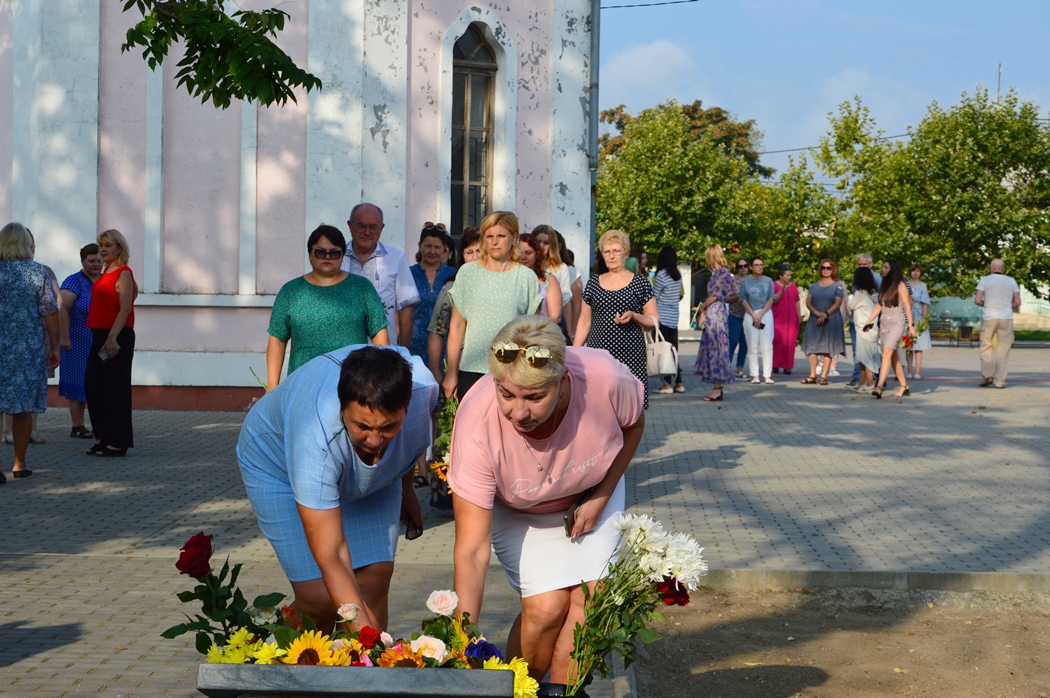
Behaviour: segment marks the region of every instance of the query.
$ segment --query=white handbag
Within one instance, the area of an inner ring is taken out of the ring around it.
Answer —
[[[655,323],[654,332],[655,338],[645,331],[646,343],[647,375],[651,377],[674,375],[678,372],[678,352],[672,343],[665,340],[659,328],[659,323]]]

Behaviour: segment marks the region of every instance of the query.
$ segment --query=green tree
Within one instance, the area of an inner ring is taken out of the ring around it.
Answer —
[[[760,165],[758,150],[761,144],[762,134],[757,128],[754,120],[736,121],[729,112],[719,107],[704,108],[700,99],[679,107],[690,123],[690,137],[696,140],[709,140],[723,149],[728,156],[742,158],[747,162],[750,173],[765,177],[774,175],[774,169]],[[649,110],[644,110],[637,118],[627,112],[624,104],[615,108],[602,111],[599,120],[613,127],[613,132],[601,134],[599,141],[601,156],[615,155],[624,143],[624,135],[627,125],[634,122]],[[668,105],[659,105],[654,109],[661,110]]]
[[[602,156],[597,183],[598,226],[600,230],[616,228],[626,231],[634,244],[654,254],[665,244],[673,244],[682,259],[701,257],[703,250],[712,240],[719,218],[733,196],[733,191],[750,177],[744,158],[727,156],[724,148],[710,139],[694,138],[691,122],[680,105],[671,101],[624,120],[621,137],[614,149]]]
[[[1020,102],[1013,91],[994,101],[985,88],[971,94],[963,93],[960,103],[947,109],[934,102],[908,141],[888,149],[877,163],[868,166],[863,182],[856,184],[849,227],[851,240],[898,259],[904,264],[917,261],[925,265],[931,286],[943,293],[965,296],[973,293],[978,277],[986,274],[990,259],[1003,257],[1009,273],[1034,293],[1047,298],[1050,271],[1050,128],[1039,119],[1039,109],[1033,104]]]
[[[177,83],[205,103],[210,100],[217,107],[227,109],[233,99],[257,100],[262,105],[283,105],[290,99],[295,102],[294,88],[319,89],[323,86],[318,78],[300,68],[272,40],[284,27],[288,14],[278,9],[269,9],[259,12],[239,10],[227,15],[223,0],[127,0],[123,8],[125,13],[135,7],[144,18],[127,32],[122,52],[142,47],[142,56],[153,70],[163,63],[173,42],[184,42],[185,54],[178,64]]]

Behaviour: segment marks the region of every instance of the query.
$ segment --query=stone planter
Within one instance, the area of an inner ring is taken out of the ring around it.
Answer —
[[[467,698],[513,698],[514,675],[512,671],[485,670],[295,666],[277,665],[260,665],[200,664],[198,670],[197,690],[210,698],[256,698],[282,696],[336,696],[350,698],[372,696],[383,698],[460,697]]]

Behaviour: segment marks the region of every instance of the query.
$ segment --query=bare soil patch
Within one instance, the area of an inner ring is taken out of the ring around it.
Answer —
[[[891,591],[858,589],[773,591],[703,589],[693,594],[690,605],[665,611],[666,621],[653,626],[662,638],[642,649],[635,666],[639,698],[745,697],[749,698],[907,696],[940,696],[985,698],[1050,697],[1050,595]]]

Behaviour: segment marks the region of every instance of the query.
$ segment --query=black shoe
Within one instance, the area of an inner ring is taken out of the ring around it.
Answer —
[[[103,444],[95,443],[85,451],[87,455],[99,455],[104,448]]]
[[[70,438],[90,439],[94,439],[94,434],[86,429],[84,426],[76,426],[71,428]]]
[[[851,380],[847,385],[847,386],[852,388],[857,386],[859,384],[859,380]]]
[[[773,368],[772,371],[774,374],[778,374],[780,373],[780,369],[778,368]]]
[[[33,473],[31,469],[13,470],[12,474],[15,479],[21,479],[30,477]]]
[[[96,451],[95,455],[103,457],[125,457],[127,452],[127,447],[116,449],[107,446]]]
[[[875,387],[870,393],[877,399],[882,399],[883,387]]]

